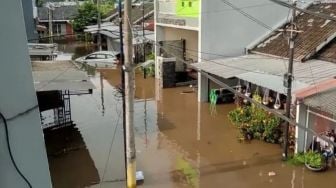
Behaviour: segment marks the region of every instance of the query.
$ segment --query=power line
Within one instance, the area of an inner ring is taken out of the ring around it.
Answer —
[[[323,137],[313,130],[313,129],[305,127],[298,123],[283,115],[283,114],[276,110],[268,107],[249,97],[248,97],[241,93],[235,90],[235,89],[214,77],[203,71],[197,71],[200,73],[204,76],[211,80],[222,87],[226,88],[227,89],[231,92],[242,98],[247,100],[249,102],[254,104],[258,107],[267,111],[284,120],[285,121],[291,123],[289,124],[295,127],[298,127],[306,131],[311,133],[317,137],[323,140],[336,147],[336,144],[330,141],[330,140]],[[174,57],[176,58],[183,62],[184,64],[189,65],[186,61],[176,56]],[[173,56],[175,55],[170,53],[163,47],[159,47],[164,50],[171,55]]]
[[[256,70],[244,69],[245,68],[235,66],[222,64],[213,60],[211,60],[203,58],[199,58],[200,59],[206,61],[217,64],[218,65],[225,67],[232,68],[238,70],[239,70],[256,73],[261,74],[277,76],[284,76],[281,74],[275,74],[263,72],[255,71]],[[245,59],[280,59],[285,61],[285,59],[277,58],[268,57],[262,58],[256,58],[248,57]],[[186,48],[183,48],[178,46],[166,44],[164,44],[170,47],[174,48],[178,50],[182,50]],[[311,77],[305,77],[299,76],[301,77],[293,77],[296,78],[331,78],[326,76],[320,77],[315,77],[317,76]],[[202,52],[195,50],[186,49],[188,51],[192,51],[201,53],[205,53],[206,52]],[[196,55],[189,54],[189,56],[195,57],[197,58],[199,57]],[[234,56],[223,56],[228,58],[230,58],[228,57],[235,58],[235,56]],[[161,44],[157,42],[158,43],[153,45],[161,46]],[[187,65],[191,65],[190,63]]]
[[[5,130],[6,143],[10,158],[12,163],[14,167],[18,173],[30,188],[32,188],[32,184],[29,181],[24,175],[18,167],[13,156],[12,150],[11,148],[9,136],[9,132],[8,127],[7,120],[1,112],[0,111],[0,116],[4,124]],[[15,115],[14,117],[16,117]]]
[[[295,9],[297,11],[309,14],[310,15],[321,18],[327,20],[335,21],[336,23],[336,18],[322,13],[317,13],[307,9],[303,9],[296,6],[294,6],[283,1],[277,0],[268,0],[282,6],[292,9]]]

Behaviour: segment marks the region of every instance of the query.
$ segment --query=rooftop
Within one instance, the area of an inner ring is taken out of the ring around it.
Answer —
[[[226,79],[235,77],[273,90],[286,95],[286,89],[283,85],[283,75],[287,72],[288,62],[286,59],[275,58],[259,55],[252,54],[233,58],[218,59],[211,61],[204,61],[200,63],[191,64],[193,67]],[[313,59],[304,63],[294,62],[294,74],[293,92],[295,92],[315,84],[329,79],[333,79],[336,74],[336,64],[325,61]]]
[[[300,13],[296,18],[298,30],[303,31],[298,34],[295,40],[295,44],[296,46],[294,55],[294,59],[301,62],[309,59],[325,46],[333,39],[336,37],[336,22],[335,22],[310,15],[304,13]],[[251,52],[274,56],[278,57],[289,58],[289,46],[288,42],[281,31],[275,31],[266,39],[253,48]],[[306,9],[318,13],[322,13],[336,18],[336,3],[321,3],[319,4],[313,4]],[[287,23],[283,28],[288,28],[289,26]]]
[[[32,63],[32,68],[33,72],[34,84],[36,91],[43,91],[64,90],[79,91],[93,89],[94,87],[87,74],[83,71],[79,70],[75,64],[70,61],[59,61],[55,62],[51,61],[36,61]]]
[[[78,6],[76,5],[74,6],[65,6],[55,7],[55,10],[53,10],[53,20],[72,20],[78,13]],[[40,21],[44,21],[49,20],[48,15],[48,8],[46,7],[38,7],[38,17]]]

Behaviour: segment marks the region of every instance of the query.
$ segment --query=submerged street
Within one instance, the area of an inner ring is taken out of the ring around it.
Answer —
[[[282,187],[303,188],[328,187],[334,183],[335,169],[331,169],[324,173],[314,173],[301,166],[297,167],[281,161],[281,146],[257,141],[241,143],[237,139],[238,131],[229,121],[227,117],[228,112],[233,109],[235,105],[216,105],[216,113],[211,113],[209,104],[203,103],[198,103],[196,94],[191,87],[181,87],[169,89],[160,89],[156,86],[157,82],[151,77],[144,79],[142,73],[138,70],[136,77],[135,127],[137,156],[137,169],[144,172],[145,180],[142,186],[147,188],[214,187],[246,188],[253,187],[267,188],[271,187],[278,188]],[[52,180],[55,188],[92,187],[124,187],[125,182],[121,101],[120,95],[116,88],[120,82],[120,75],[118,70],[103,70],[95,73],[91,79],[96,87],[92,95],[72,96],[72,109],[73,119],[76,124],[75,129],[65,129],[66,134],[62,133],[58,138],[56,133],[51,135],[45,134]]]

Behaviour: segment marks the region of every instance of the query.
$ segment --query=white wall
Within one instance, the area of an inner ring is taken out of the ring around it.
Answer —
[[[21,0],[2,0],[3,5],[0,9],[0,22],[2,26],[0,34],[0,53],[1,57],[0,66],[0,85],[1,89],[0,96],[0,110],[6,118],[12,117],[32,107],[37,105],[37,101],[33,83],[32,75],[27,46],[27,39],[25,31],[22,8],[21,4]],[[51,188],[51,182],[48,164],[38,110],[36,107],[34,110],[15,119],[8,122],[10,144],[12,147],[13,154],[18,166],[31,183],[34,188]],[[23,180],[15,170],[13,165],[10,160],[5,138],[4,125],[0,119],[0,188],[23,188],[28,187]]]
[[[244,54],[245,47],[269,33],[269,30],[255,23],[238,12],[225,4],[224,4],[222,0],[203,0],[202,2],[200,22],[201,22],[200,41],[201,45],[199,50],[203,52],[207,52],[224,55],[239,55]],[[284,22],[288,14],[288,9],[275,4],[267,0],[228,0],[237,7],[242,8],[243,11],[251,15],[269,26],[274,27]],[[215,59],[221,57],[207,54],[202,54],[201,58],[210,59]]]
[[[198,48],[198,31],[182,29],[175,28],[169,27],[162,27],[162,30],[161,41],[164,40],[168,41],[171,40],[178,40],[185,39],[186,41],[186,50],[187,48],[186,54],[186,58],[188,59],[192,59],[196,61],[197,61],[197,57],[198,53],[197,54]]]

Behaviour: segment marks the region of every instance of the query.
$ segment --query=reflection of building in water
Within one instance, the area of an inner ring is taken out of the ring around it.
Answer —
[[[91,157],[82,136],[76,127],[66,127],[65,128],[54,130],[49,130],[45,131],[45,139],[50,169],[53,185],[55,188],[60,187],[60,188],[73,187],[84,187],[99,183],[100,180],[97,168],[95,166],[94,162]]]
[[[41,114],[42,124],[43,129],[55,128],[72,125],[70,95],[76,95],[87,94],[91,93],[94,87],[88,77],[86,73],[80,70],[72,63],[68,61],[57,62],[47,62],[32,62],[34,82],[35,87],[37,94],[38,101]]]

